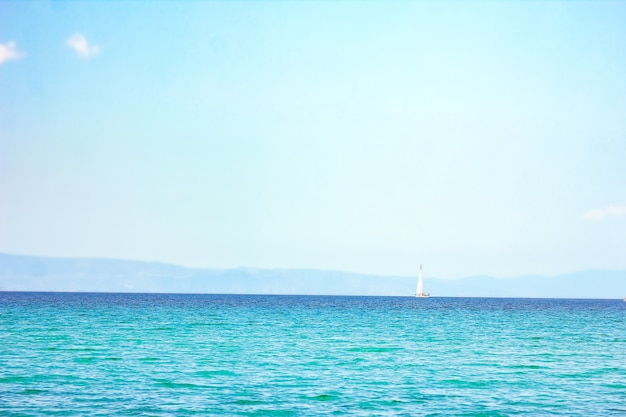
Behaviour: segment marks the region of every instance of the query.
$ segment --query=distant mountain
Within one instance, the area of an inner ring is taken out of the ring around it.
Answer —
[[[451,280],[433,280],[429,285],[429,291],[433,294],[444,294],[448,296],[475,297],[507,297],[530,298],[561,298],[620,299],[626,296],[626,271],[596,270],[590,270],[555,276],[525,276],[510,278],[497,278],[485,276],[477,276]]]
[[[54,258],[18,255],[0,254],[0,291],[47,291],[124,292],[275,294],[364,295],[384,295],[409,296],[414,293],[417,277],[377,276],[335,271],[299,269],[210,269],[188,268],[163,263],[104,259],[74,258]],[[497,278],[482,276],[448,280],[425,277],[425,288],[435,296],[492,297],[583,298],[623,298],[626,294],[626,271],[599,271],[580,272],[552,277],[530,276],[511,278]]]
[[[300,269],[296,270],[238,268],[234,269],[199,269],[152,262],[78,258],[52,258],[18,255],[0,254],[0,291],[64,291],[119,292],[206,293],[268,294],[370,295],[411,295],[415,279],[403,277],[382,277],[342,272]]]

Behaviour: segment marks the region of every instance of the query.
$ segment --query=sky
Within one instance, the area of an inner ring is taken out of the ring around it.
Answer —
[[[626,2],[620,1],[170,1],[0,1],[0,252],[48,256],[121,258],[165,262],[194,267],[308,268],[415,277],[422,262],[425,276],[448,278],[479,275],[557,274],[589,269],[626,269]]]

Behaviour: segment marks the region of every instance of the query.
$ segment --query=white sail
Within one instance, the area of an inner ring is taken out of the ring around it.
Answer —
[[[418,282],[417,287],[416,294],[422,294],[423,292],[423,282],[422,271],[422,267],[420,264],[420,268]]]
[[[415,296],[418,297],[429,297],[430,295],[429,293],[425,292],[424,293],[423,287],[422,266],[420,263],[420,268],[417,286]]]

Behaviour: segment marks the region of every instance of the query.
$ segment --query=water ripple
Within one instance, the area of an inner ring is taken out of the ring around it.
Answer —
[[[425,299],[378,297],[205,296],[195,295],[0,293],[0,415],[155,415],[401,415],[412,416],[449,415],[623,415],[626,378],[626,309],[622,301],[572,300]]]

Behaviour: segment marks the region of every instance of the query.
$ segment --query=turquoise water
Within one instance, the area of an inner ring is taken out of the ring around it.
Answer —
[[[626,302],[599,300],[557,300],[365,297],[12,293],[0,293],[0,415],[144,415],[148,416],[213,415],[412,415],[626,415]]]

